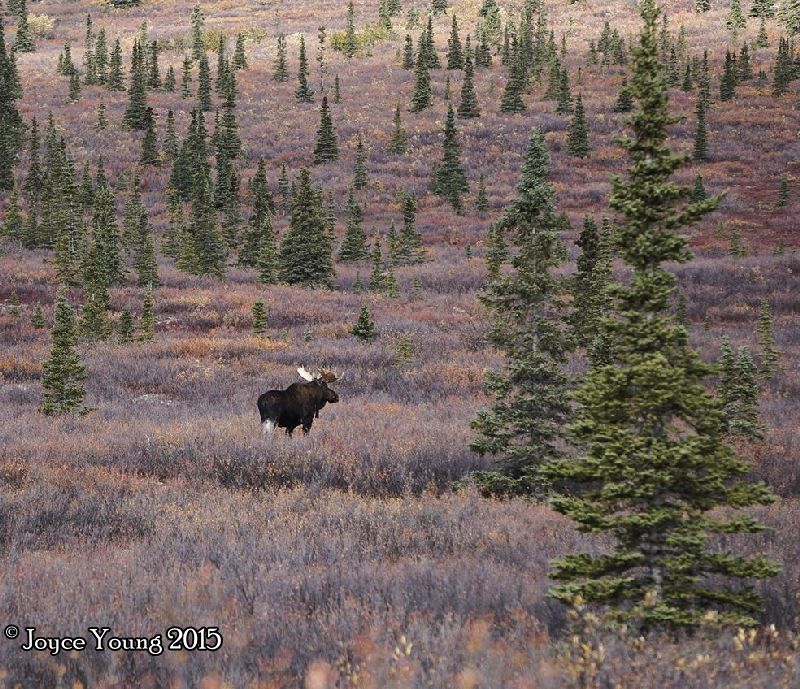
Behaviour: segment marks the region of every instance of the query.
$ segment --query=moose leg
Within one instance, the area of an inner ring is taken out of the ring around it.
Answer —
[[[303,431],[304,435],[308,434],[312,426],[314,417],[313,415],[303,418]]]

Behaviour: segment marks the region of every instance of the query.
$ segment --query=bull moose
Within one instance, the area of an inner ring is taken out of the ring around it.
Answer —
[[[338,394],[327,385],[337,380],[337,375],[328,370],[320,368],[316,374],[309,373],[303,365],[296,371],[306,382],[295,382],[285,390],[269,390],[258,398],[257,404],[260,415],[263,434],[271,434],[276,427],[284,428],[290,437],[297,426],[302,425],[303,433],[308,434],[315,418],[319,416],[319,411],[328,403],[337,403],[339,399]]]

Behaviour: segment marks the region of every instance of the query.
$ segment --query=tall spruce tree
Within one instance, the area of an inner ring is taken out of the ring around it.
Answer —
[[[363,210],[355,198],[354,189],[350,188],[347,205],[347,218],[346,233],[339,251],[339,261],[346,262],[355,262],[369,259],[369,252],[366,241],[366,235],[363,229]]]
[[[285,34],[281,33],[277,38],[276,57],[274,62],[273,75],[273,80],[279,82],[285,82],[289,80],[289,73],[287,63],[287,55]]]
[[[452,70],[456,70],[463,69],[464,65],[464,56],[458,30],[457,16],[453,13],[452,20],[452,25],[450,37],[448,40],[447,65],[447,69]]]
[[[466,118],[474,118],[480,116],[480,109],[474,89],[474,85],[473,81],[474,75],[474,69],[471,56],[468,51],[464,60],[464,76],[460,96],[460,102],[458,108],[458,116]]]
[[[398,104],[395,109],[394,120],[394,128],[390,139],[386,148],[387,152],[395,154],[404,154],[408,149],[408,139],[401,122],[400,105]]]
[[[325,226],[321,201],[312,186],[308,170],[304,168],[299,171],[292,200],[291,217],[290,224],[282,239],[279,255],[280,273],[282,280],[290,284],[295,284],[311,287],[323,287],[332,288],[335,275],[331,256],[332,250],[331,239]]]
[[[333,161],[338,159],[338,147],[335,130],[330,113],[327,96],[323,96],[320,112],[320,125],[317,131],[316,143],[314,151],[314,164],[318,164]]]
[[[22,92],[13,54],[7,51],[2,22],[0,18],[0,190],[11,190],[14,185],[12,170],[22,143],[22,137],[25,128],[15,102],[22,96]]]
[[[357,135],[356,152],[355,156],[354,175],[353,187],[356,189],[362,189],[366,188],[368,180],[367,165],[367,154],[361,132],[359,131]]]
[[[567,149],[571,155],[583,158],[587,157],[591,151],[591,147],[589,143],[585,112],[582,97],[579,93],[573,116],[568,128]]]
[[[86,370],[75,347],[77,342],[76,321],[74,311],[67,301],[66,292],[63,288],[59,290],[55,306],[54,323],[52,331],[52,342],[50,354],[43,366],[42,386],[43,390],[40,412],[48,416],[64,414],[74,410],[82,404],[87,392],[83,384],[87,377]]]
[[[146,60],[143,45],[135,38],[132,50],[129,95],[129,102],[123,118],[124,125],[132,129],[145,130],[148,121]]]
[[[416,226],[417,203],[414,197],[404,192],[402,201],[403,215],[403,225],[397,243],[397,247],[393,259],[399,264],[411,264],[420,263],[425,260],[426,254],[423,244],[422,236]]]
[[[494,226],[494,230],[507,236],[516,249],[511,261],[512,273],[490,280],[481,300],[493,313],[495,320],[489,340],[506,354],[505,370],[487,375],[486,387],[495,397],[495,405],[480,412],[471,427],[479,433],[470,446],[480,454],[497,456],[498,466],[494,471],[477,473],[476,479],[485,492],[493,494],[541,495],[547,487],[539,471],[543,463],[563,456],[563,427],[571,412],[567,398],[568,378],[565,372],[566,357],[570,349],[562,298],[567,288],[566,281],[554,272],[566,259],[566,252],[558,237],[554,207],[554,189],[547,179],[551,172],[550,159],[541,130],[533,128],[515,198]]]
[[[708,160],[708,148],[706,118],[706,105],[705,101],[701,95],[698,99],[696,107],[696,111],[697,119],[694,140],[693,158],[695,162],[704,162]]]
[[[460,146],[456,132],[454,112],[451,104],[448,108],[448,113],[444,131],[443,148],[443,158],[435,170],[432,186],[434,193],[447,199],[455,210],[462,209],[461,196],[469,191],[469,187],[464,169],[460,159]]]
[[[432,97],[431,81],[425,54],[420,48],[417,54],[415,69],[415,84],[412,99],[412,103],[409,109],[412,112],[419,112],[430,106]]]
[[[600,322],[608,309],[609,299],[607,287],[611,279],[611,238],[609,234],[609,225],[604,222],[601,230],[591,215],[586,215],[583,228],[577,243],[582,251],[577,260],[577,270],[572,279],[571,288],[573,299],[573,306],[570,319],[575,342],[589,349],[600,334]]]
[[[295,92],[296,99],[300,102],[313,102],[313,93],[308,84],[308,65],[307,61],[304,36],[301,34],[300,41],[299,56],[298,79],[298,86]]]
[[[633,90],[639,106],[632,120],[633,136],[621,141],[632,161],[627,177],[613,177],[610,205],[624,217],[616,232],[622,258],[634,273],[630,281],[611,285],[613,314],[601,322],[609,347],[608,362],[591,368],[575,396],[581,405],[571,433],[583,450],[583,456],[551,462],[540,470],[558,489],[551,505],[577,522],[579,531],[607,534],[615,539],[613,550],[602,554],[573,554],[555,562],[551,576],[560,583],[551,594],[569,604],[596,603],[607,606],[610,615],[639,629],[730,624],[751,625],[761,602],[752,587],[725,586],[722,579],[764,578],[778,571],[764,556],[746,557],[709,547],[715,533],[754,533],[763,528],[754,517],[715,512],[715,507],[741,507],[772,502],[773,497],[766,487],[745,481],[748,465],[725,444],[721,403],[706,391],[706,378],[712,370],[690,347],[686,330],[675,322],[668,309],[676,278],[662,266],[665,262],[685,262],[691,255],[678,229],[696,221],[717,207],[719,198],[687,204],[691,189],[670,183],[671,174],[688,163],[686,156],[673,153],[666,145],[667,125],[677,120],[669,116],[667,87],[659,58],[657,18],[659,14],[653,0],[642,0],[639,10],[644,21],[639,48],[634,51]]]

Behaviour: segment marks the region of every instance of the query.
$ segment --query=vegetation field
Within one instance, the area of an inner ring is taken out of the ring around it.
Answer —
[[[347,0],[223,0],[195,5],[193,0],[27,2],[27,22],[35,50],[12,49],[20,29],[20,0],[3,0],[4,47],[19,72],[20,98],[0,94],[25,123],[0,198],[0,626],[34,627],[43,636],[86,636],[88,626],[109,626],[118,637],[152,637],[172,627],[218,627],[225,642],[218,651],[22,651],[19,641],[0,637],[0,687],[257,689],[350,687],[791,689],[800,686],[800,331],[800,54],[784,41],[793,35],[781,12],[763,22],[742,2],[744,26],[731,29],[731,0],[712,0],[706,13],[690,0],[664,2],[663,64],[672,74],[668,146],[697,159],[676,172],[673,181],[723,195],[718,209],[680,230],[694,256],[667,266],[676,276],[675,309],[702,361],[716,362],[727,336],[734,351],[746,346],[763,369],[763,308],[770,313],[777,370],[758,379],[759,433],[725,439],[751,466],[745,479],[768,484],[778,499],[747,510],[771,528],[758,534],[719,534],[714,549],[770,557],[781,571],[753,584],[764,600],[753,627],[626,633],[605,628],[594,606],[571,608],[549,595],[551,561],[574,552],[601,553],[612,535],[586,535],[539,496],[488,497],[469,476],[495,468],[493,456],[473,451],[475,417],[495,401],[485,374],[504,370],[506,355],[489,334],[497,315],[485,303],[493,227],[515,197],[532,129],[539,127],[551,159],[553,204],[568,258],[554,272],[573,276],[585,217],[618,219],[609,205],[612,175],[623,175],[631,164],[619,138],[631,132],[630,113],[616,111],[623,79],[629,84],[642,21],[635,1],[498,0],[495,35],[480,0],[451,0],[431,16],[431,38],[442,66],[429,69],[430,106],[417,108],[419,66],[403,64],[406,35],[417,51],[431,8],[418,0],[403,0],[384,26],[392,1],[353,0],[349,34]],[[296,383],[298,366],[332,369],[340,401],[320,410],[309,433],[263,435],[256,400],[262,392]],[[76,351],[85,369],[85,398],[67,414],[43,406],[60,296],[78,318]],[[504,35],[521,33],[527,11],[544,20],[548,56],[521,90],[522,112],[503,107],[514,66],[504,55]],[[446,68],[454,15],[461,44],[486,45],[492,64],[474,66],[475,118],[459,114],[465,70]],[[191,60],[198,34],[210,69],[207,155],[193,158],[202,60]],[[101,30],[110,56],[119,38],[124,90],[110,88],[108,77],[90,78]],[[290,232],[304,207],[326,216],[312,253],[292,250]],[[449,104],[467,186],[456,194],[444,179]],[[750,75],[739,75],[732,98],[721,96],[727,50],[741,59],[742,44],[749,46]],[[709,51],[705,155],[697,155],[703,51]],[[131,113],[136,50],[142,51],[143,79],[152,79],[143,110]],[[570,135],[579,93],[584,108],[588,152],[578,156]],[[108,227],[119,244],[118,278],[99,258]],[[308,57],[308,103],[297,97],[301,37]],[[583,377],[588,363],[580,347],[562,365],[569,376]],[[325,161],[324,94],[338,154]],[[564,83],[552,84],[552,64],[566,70],[571,108],[563,113]],[[38,179],[32,179],[31,123],[39,128]],[[48,189],[48,155],[70,172]],[[286,52],[287,80],[275,79],[279,39]],[[353,331],[366,306],[375,336]],[[612,275],[625,281],[631,269],[616,255]],[[398,112],[406,150],[393,152]],[[320,284],[304,285],[305,267],[313,264]],[[262,302],[266,319],[254,328],[254,305]],[[234,71],[237,39],[247,62]],[[341,255],[349,237],[357,256]],[[66,44],[75,68],[63,67]]]

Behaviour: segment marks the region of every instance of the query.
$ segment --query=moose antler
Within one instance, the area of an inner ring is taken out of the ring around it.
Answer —
[[[316,377],[327,383],[331,383],[337,380],[337,375],[333,372],[327,369],[319,368],[318,372]]]
[[[311,373],[307,371],[304,366],[297,367],[297,373],[304,379],[310,382],[316,378]]]

